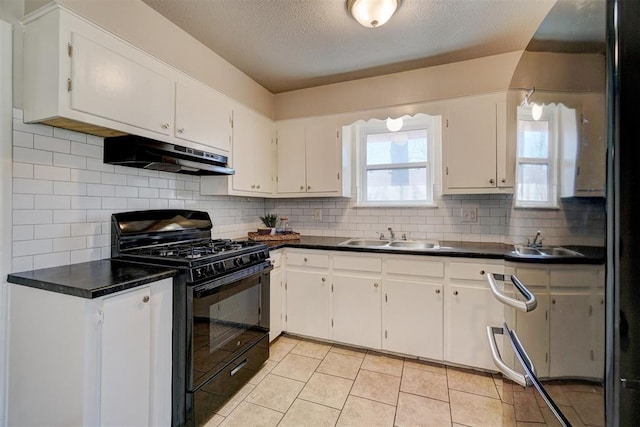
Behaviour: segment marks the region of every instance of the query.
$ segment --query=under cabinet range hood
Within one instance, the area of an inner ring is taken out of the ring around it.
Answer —
[[[133,135],[116,136],[104,138],[104,163],[154,170],[195,175],[233,175],[235,170],[227,166],[228,158],[222,155]]]

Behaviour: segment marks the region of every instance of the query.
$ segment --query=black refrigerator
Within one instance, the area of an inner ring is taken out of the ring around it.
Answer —
[[[606,368],[605,379],[606,423],[610,426],[631,426],[640,424],[640,127],[637,114],[640,97],[640,0],[607,0],[607,105],[608,143],[607,198],[607,264],[606,309]]]

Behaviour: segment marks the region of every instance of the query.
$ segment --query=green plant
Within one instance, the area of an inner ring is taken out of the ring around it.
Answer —
[[[259,218],[263,223],[266,227],[275,227],[277,222],[278,216],[277,214],[267,214],[264,216]]]

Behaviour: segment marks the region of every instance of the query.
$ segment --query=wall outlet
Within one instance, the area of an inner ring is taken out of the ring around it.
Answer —
[[[477,221],[477,208],[462,208],[462,222],[467,223],[476,223]]]
[[[314,221],[318,222],[322,221],[322,210],[320,209],[316,209],[314,212],[314,217],[313,215]]]

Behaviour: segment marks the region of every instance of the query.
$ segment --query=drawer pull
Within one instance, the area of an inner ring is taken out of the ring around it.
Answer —
[[[230,376],[234,376],[237,373],[246,365],[247,365],[248,361],[249,360],[245,359],[243,361],[230,371]]]

